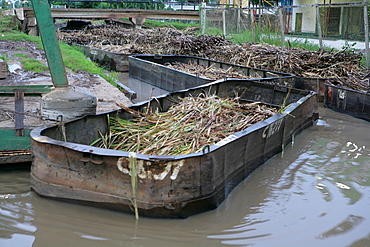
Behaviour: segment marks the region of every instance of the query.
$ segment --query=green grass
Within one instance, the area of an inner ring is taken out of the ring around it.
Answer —
[[[43,64],[39,61],[34,59],[29,58],[25,58],[21,60],[21,62],[23,65],[23,69],[26,71],[34,71],[40,73],[42,73],[48,70],[48,66],[47,66]]]
[[[15,16],[8,16],[2,15],[1,10],[0,12],[0,40],[15,41],[29,41],[37,43],[41,43],[40,37],[35,36],[31,36],[24,33],[18,31],[19,26]]]
[[[18,31],[7,31],[9,32],[5,32],[0,35],[0,40],[5,40],[14,42],[17,41],[28,41],[36,43],[41,43],[41,38],[38,36],[33,36],[22,33]]]
[[[223,36],[223,31],[221,29],[217,28],[207,28],[205,34],[211,36]]]
[[[175,27],[176,29],[183,30],[189,27],[199,26],[200,24],[197,22],[191,22],[173,21],[169,21],[163,22],[155,20],[146,20],[144,24],[146,26],[151,28],[160,27]]]
[[[119,77],[114,73],[107,73],[103,68],[99,67],[96,63],[92,61],[87,59],[83,52],[81,52],[78,48],[74,46],[70,46],[64,43],[59,42],[64,64],[74,72],[85,71],[94,74],[99,75],[113,85],[116,86],[115,80]]]
[[[59,43],[63,59],[65,66],[66,66],[75,72],[84,71],[85,71],[96,74],[96,73],[100,73],[102,69],[96,66],[92,61],[88,60],[84,54],[80,51],[79,50],[64,43]]]
[[[252,32],[248,31],[242,33],[236,34],[229,37],[228,39],[237,44],[242,44],[248,42],[254,43],[267,44],[279,46],[283,46],[280,34],[276,33],[272,33],[268,31],[262,32],[255,31],[255,41],[253,38]],[[309,42],[308,39],[303,40],[301,39],[297,39],[287,40],[287,36],[286,35],[284,46],[292,48],[296,48],[308,50],[312,51],[316,51],[320,49],[319,45],[314,44]],[[332,48],[326,47],[325,46],[322,48],[329,50]]]
[[[200,26],[199,22],[180,21],[166,21],[152,20],[146,19],[145,23],[143,24],[147,27],[152,28],[169,27],[173,27],[180,30],[183,30],[189,27]],[[120,20],[129,22],[129,18],[123,17],[124,18],[119,18]]]
[[[7,62],[8,61],[8,57],[6,56],[1,55],[0,58],[1,59]]]
[[[5,16],[5,15],[0,17],[0,33],[7,32],[13,30],[17,30],[18,28],[18,23],[15,17],[16,16]],[[0,11],[0,15],[2,15],[1,13]]]
[[[21,57],[25,58],[29,55],[22,53],[17,53],[13,55],[16,57]]]
[[[319,45],[314,44],[308,41],[308,39],[303,40],[293,39],[294,40],[287,41],[285,42],[285,46],[290,47],[296,48],[303,49],[311,51],[316,51],[320,49]],[[324,46],[323,49],[328,50],[329,50],[332,48]]]

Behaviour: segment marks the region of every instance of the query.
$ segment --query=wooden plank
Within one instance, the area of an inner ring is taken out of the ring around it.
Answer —
[[[24,92],[22,91],[15,91],[15,136],[24,136]]]
[[[8,73],[7,66],[6,62],[4,60],[0,59],[0,79],[3,79],[7,78]]]

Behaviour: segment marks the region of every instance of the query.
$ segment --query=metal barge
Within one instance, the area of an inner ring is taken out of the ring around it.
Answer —
[[[270,79],[276,83],[278,76],[282,85],[289,85],[298,89],[314,91],[318,93],[318,102],[324,102],[326,107],[344,113],[367,120],[370,120],[368,97],[369,92],[362,92],[333,86],[328,82],[336,79],[334,78],[315,78],[299,77],[291,74],[271,71],[215,61],[203,58],[189,56],[173,55],[148,55],[118,54],[110,53],[106,51],[83,46],[85,54],[95,61],[117,71],[128,71],[131,77],[145,82],[171,92],[204,84],[210,82],[211,78],[206,78],[173,69],[165,66],[165,63],[174,61],[186,63],[190,61],[207,66],[213,65],[217,68],[228,68],[232,67],[246,75],[255,75],[262,78]],[[330,93],[337,95],[335,99],[330,96]],[[346,94],[346,101],[343,100],[343,94]],[[120,65],[123,61],[124,66]]]
[[[117,115],[124,119],[132,119],[131,115],[122,110],[96,115],[90,115],[64,124],[65,133],[60,126],[38,127],[31,132],[32,148],[34,157],[31,172],[31,188],[41,196],[129,213],[133,213],[132,206],[133,198],[136,198],[136,204],[140,216],[162,218],[183,218],[217,208],[235,186],[259,166],[278,153],[302,130],[312,125],[318,117],[316,92],[300,90],[273,85],[269,83],[252,80],[225,79],[189,89],[183,90],[158,97],[150,101],[151,110],[159,109],[166,111],[176,97],[191,97],[206,93],[225,98],[240,97],[242,101],[254,102],[258,101],[271,106],[280,106],[285,102],[288,107],[283,111],[242,131],[233,134],[214,145],[205,147],[202,152],[179,155],[164,156],[136,154],[137,165],[135,170],[130,168],[130,152],[93,147],[89,145],[100,136],[98,132],[107,133],[109,127],[107,117]],[[142,102],[130,107],[135,110],[145,110],[149,102]],[[136,174],[138,180],[136,193],[134,193],[131,182],[132,174]]]
[[[362,92],[329,84],[325,84],[325,98],[324,102],[325,106],[336,111],[350,115],[359,118],[370,121],[370,91],[366,92]]]
[[[129,56],[133,55],[132,54],[120,53],[114,53],[100,49],[77,44],[73,44],[76,46],[80,48],[83,53],[93,61],[108,69],[113,70],[119,72],[128,72],[129,70]]]
[[[166,66],[166,63],[171,63],[175,62],[186,63],[192,62],[196,64],[203,65],[207,68],[211,66],[215,68],[236,70],[240,73],[249,76],[260,78],[254,80],[260,80],[274,84],[281,85],[288,85],[295,88],[305,90],[314,91],[318,94],[317,98],[319,102],[324,102],[325,106],[336,111],[347,114],[370,121],[370,101],[369,92],[362,92],[332,85],[329,81],[335,80],[335,78],[309,78],[297,77],[291,74],[265,70],[211,60],[197,57],[173,55],[135,55],[129,57],[129,73],[131,77],[171,92],[204,84],[212,81],[211,79],[180,71]]]
[[[316,91],[318,94],[318,101],[324,101],[325,85],[328,80],[332,80],[334,78],[311,78],[299,77],[292,74],[266,70],[239,65],[216,61],[204,58],[181,55],[151,55],[141,54],[137,55],[133,54],[115,53],[82,45],[78,45],[87,57],[103,66],[118,72],[129,72],[132,78],[138,79],[168,91],[175,91],[200,85],[212,81],[210,78],[206,78],[193,75],[172,69],[165,66],[164,64],[170,62],[178,62],[187,63],[190,61],[206,66],[215,65],[216,68],[235,68],[246,75],[255,75],[262,78],[273,78],[280,77],[283,83],[288,83],[297,89]],[[190,81],[179,81],[180,77],[185,78]],[[179,85],[172,85],[175,81]]]
[[[237,71],[241,74],[247,76],[254,77],[255,80],[262,79],[266,82],[270,81],[271,83],[286,86],[291,85],[295,76],[291,74],[265,70],[223,62],[216,61],[199,57],[178,55],[134,55],[129,57],[129,77],[139,80],[170,92],[175,92],[181,90],[198,86],[215,81],[215,79],[213,79],[192,74],[166,66],[167,63],[177,62],[187,64],[190,62],[198,65],[202,65],[206,68],[233,70]]]

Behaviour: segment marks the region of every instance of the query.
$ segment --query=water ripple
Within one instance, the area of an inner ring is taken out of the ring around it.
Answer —
[[[33,224],[34,216],[34,212],[32,204],[26,202],[27,198],[31,197],[31,192],[23,194],[8,194],[0,196],[0,228],[2,229],[1,238],[13,238],[20,235],[33,235],[37,228]]]

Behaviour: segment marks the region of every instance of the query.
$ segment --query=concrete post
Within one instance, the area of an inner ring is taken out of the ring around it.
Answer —
[[[133,24],[135,30],[136,29],[141,29],[143,24],[145,23],[146,18],[144,17],[130,17],[129,19],[132,24]]]
[[[200,18],[202,33],[202,35],[204,35],[206,30],[206,19],[207,21],[206,14],[206,3],[204,2],[203,1],[200,5]]]
[[[316,17],[317,27],[319,42],[319,47],[322,48],[323,48],[322,33],[321,26],[320,13],[318,3],[319,5],[319,0],[315,0],[316,5],[315,9],[316,7]]]
[[[281,38],[282,45],[284,48],[285,44],[285,25],[284,21],[283,14],[284,9],[283,8],[279,8],[279,20],[280,24]]]
[[[226,19],[225,8],[223,8],[222,12],[222,16],[223,30],[223,36],[226,37]]]

